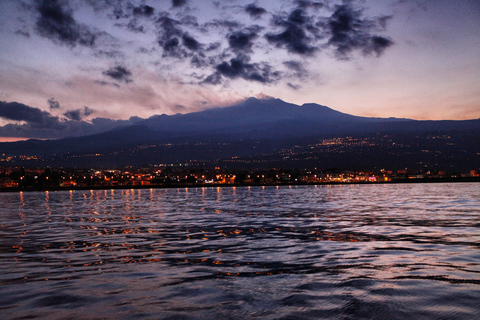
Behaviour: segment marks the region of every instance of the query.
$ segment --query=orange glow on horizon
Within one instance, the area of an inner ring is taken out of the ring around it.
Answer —
[[[10,142],[25,141],[30,139],[32,138],[16,137],[0,137],[0,142]]]

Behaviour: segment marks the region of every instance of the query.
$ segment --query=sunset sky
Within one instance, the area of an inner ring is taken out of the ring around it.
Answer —
[[[209,1],[191,0],[135,1],[109,0],[53,1],[1,0],[0,5],[0,137],[58,137],[88,133],[159,114],[187,113],[213,107],[231,105],[249,97],[272,97],[296,104],[317,103],[339,111],[360,116],[397,117],[420,119],[480,119],[480,2],[476,0],[407,0],[309,1],[227,0]]]

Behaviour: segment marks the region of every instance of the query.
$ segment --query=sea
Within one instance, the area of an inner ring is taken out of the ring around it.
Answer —
[[[20,192],[0,193],[0,319],[480,319],[480,183],[404,183],[392,184],[228,187]]]

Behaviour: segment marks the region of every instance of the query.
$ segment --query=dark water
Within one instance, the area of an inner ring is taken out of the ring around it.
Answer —
[[[87,319],[329,319],[478,319],[480,314],[480,183],[463,184],[426,184],[225,188],[128,190],[16,193],[0,194],[0,319]]]

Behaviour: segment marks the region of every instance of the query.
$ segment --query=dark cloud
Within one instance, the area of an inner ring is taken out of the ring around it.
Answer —
[[[384,50],[393,44],[391,40],[387,38],[371,34],[372,31],[377,30],[385,26],[388,17],[381,17],[374,20],[361,19],[361,11],[354,10],[350,5],[342,5],[337,7],[328,22],[328,26],[331,36],[327,43],[333,46],[338,57],[343,58],[348,58],[348,54],[355,50],[359,50],[366,54],[370,54],[375,52],[378,56],[382,54]]]
[[[185,34],[182,35],[182,39],[183,45],[189,49],[189,50],[194,51],[198,50],[200,47],[200,43],[192,37],[185,33]]]
[[[163,49],[168,52],[173,52],[179,46],[180,42],[178,38],[174,37],[175,38],[168,39],[163,45]]]
[[[157,42],[163,48],[164,52],[164,56],[180,56],[179,47],[180,42],[179,38],[181,38],[184,32],[182,31],[180,22],[176,20],[172,19],[166,15],[164,15],[157,20],[157,24],[159,28],[159,34]]]
[[[19,103],[15,102],[10,102],[0,101],[0,117],[7,120],[18,121],[23,121],[36,128],[46,128],[59,129],[63,128],[62,124],[59,122],[58,117],[54,117],[49,113],[45,111]]]
[[[252,27],[243,31],[239,31],[232,33],[228,35],[228,42],[231,49],[235,52],[244,51],[242,52],[247,52],[251,51],[254,43],[253,42],[254,39],[258,38],[257,32],[260,30],[260,27]]]
[[[141,48],[136,50],[155,56],[156,64],[162,66],[169,63],[185,62],[195,69],[187,74],[192,82],[219,84],[228,79],[240,79],[265,83],[273,83],[282,78],[286,84],[293,79],[304,81],[310,75],[305,66],[309,59],[317,58],[321,52],[333,52],[338,59],[348,59],[350,54],[357,53],[380,56],[394,42],[382,34],[390,17],[386,16],[362,18],[362,1],[346,0],[339,1],[294,0],[288,1],[289,5],[275,11],[269,12],[252,0],[239,6],[234,0],[213,2],[217,9],[223,13],[232,12],[239,20],[223,18],[205,21],[193,15],[199,14],[187,0],[175,0],[171,2],[173,8],[163,11],[148,5],[146,1],[114,0],[85,0],[96,11],[106,12],[109,17],[116,20],[115,25],[139,33],[155,33],[156,43],[152,51]],[[110,80],[96,82],[101,85],[117,85],[131,81],[131,73],[125,66],[119,65],[103,72]],[[272,55],[280,49],[301,57],[306,61],[288,61],[275,65],[258,60],[257,49]],[[95,50],[98,57],[111,58],[117,61],[126,61],[118,50],[119,46],[111,45],[108,49],[103,47]],[[52,5],[69,22],[65,24],[78,26],[67,6],[68,2],[53,0]],[[249,17],[256,19],[266,16],[272,20],[257,20],[258,26]]]
[[[320,17],[316,14],[310,15],[312,9],[329,8],[321,2],[302,0],[296,1],[297,7],[287,14],[274,16],[273,25],[281,28],[280,32],[269,32],[265,36],[269,43],[278,48],[286,48],[289,52],[301,55],[311,56],[318,52],[321,47],[325,47],[325,43],[320,43],[321,40],[327,39],[326,47],[332,47],[337,57],[341,59],[348,59],[350,53],[357,50],[366,55],[372,54],[381,55],[385,49],[394,44],[391,39],[375,34],[375,32],[384,30],[391,16],[382,16],[371,19],[363,19],[361,10],[356,10],[353,1],[344,1],[345,4],[335,6],[330,17]]]
[[[50,110],[60,109],[60,105],[58,101],[54,100],[54,98],[52,98],[48,100],[48,102]]]
[[[154,15],[155,11],[155,8],[144,4],[136,6],[130,1],[120,0],[83,0],[91,6],[93,10],[97,12],[104,11],[108,12],[107,15],[110,19],[118,20],[123,19],[128,19],[133,16],[137,18],[140,17],[144,17],[148,18]]]
[[[301,0],[297,0],[296,2],[298,7],[303,9],[308,8],[320,9],[324,7],[326,5],[322,2],[313,1]]]
[[[154,10],[156,10],[152,7],[147,5],[141,5],[141,6],[133,8],[133,15],[148,16],[146,17],[151,16],[154,14]]]
[[[181,7],[185,5],[186,5],[187,1],[188,0],[172,0],[172,6],[175,7]]]
[[[245,6],[245,11],[252,17],[257,18],[268,12],[264,9],[264,8],[256,6],[253,2],[252,4],[249,4],[246,8]]]
[[[230,46],[232,50],[237,51],[250,51],[253,45],[253,44],[252,40],[258,37],[256,36],[258,35],[251,33],[245,33],[240,31],[230,34],[228,37],[228,41]]]
[[[82,121],[84,117],[87,117],[95,112],[96,111],[86,106],[85,105],[83,109],[80,109],[70,110],[62,114],[67,118],[67,119],[75,121]]]
[[[98,12],[107,11],[107,17],[117,21],[115,24],[116,27],[123,27],[132,32],[139,33],[146,33],[150,30],[146,26],[147,20],[152,20],[155,15],[155,8],[144,4],[136,6],[131,1],[119,0],[84,0],[91,6],[94,11]]]
[[[387,38],[379,36],[374,36],[372,37],[371,37],[369,45],[364,48],[364,52],[368,54],[372,52],[371,51],[375,52],[377,56],[379,56],[383,53],[385,49],[393,45],[393,41]]]
[[[103,72],[103,74],[114,79],[118,81],[124,81],[128,83],[133,81],[129,77],[133,74],[123,66],[118,65],[108,70]]]
[[[187,32],[185,32],[181,29],[186,25],[191,28],[195,27],[197,24],[196,19],[192,17],[187,17],[179,21],[168,17],[168,14],[165,14],[157,20],[159,35],[156,42],[163,48],[163,57],[172,57],[180,59],[184,59],[193,56],[193,52],[199,51],[203,48],[202,44]]]
[[[248,67],[242,60],[234,58],[232,58],[229,63],[224,61],[219,65],[216,68],[219,73],[229,78],[233,78],[242,77],[243,74],[245,74],[245,68]]]
[[[45,0],[41,1],[38,1],[37,10],[40,15],[36,23],[37,32],[42,36],[50,39],[58,43],[73,46],[80,45],[90,47],[94,46],[97,35],[90,31],[88,27],[82,24],[77,23],[73,17],[71,11],[64,7],[56,0]]]
[[[149,18],[153,16],[155,9],[147,5],[141,5],[137,7],[132,6],[120,11],[125,12],[132,12],[130,13],[124,13],[122,17],[118,14],[115,15],[116,19],[124,18],[131,19],[127,24],[120,23],[116,24],[122,26],[126,26],[128,30],[137,33],[146,33],[146,29],[143,23],[144,23],[145,18]]]
[[[287,20],[289,24],[302,25],[303,25],[306,23],[307,19],[305,15],[305,11],[302,9],[299,8],[291,12]]]
[[[84,116],[88,116],[96,112],[95,111],[95,110],[90,108],[86,106],[84,106],[84,111],[83,109]]]
[[[81,113],[81,109],[77,109],[75,110],[70,110],[64,113],[63,115],[69,119],[72,120],[77,121],[81,121],[82,119]]]
[[[15,124],[10,123],[4,126],[0,126],[0,136],[9,137],[44,138],[60,138],[76,136],[83,136],[107,131],[119,127],[131,125],[144,119],[137,117],[132,117],[128,120],[116,120],[104,118],[95,118],[88,122],[80,120],[94,113],[94,110],[86,106],[80,109],[67,111],[65,114],[66,119],[61,119],[53,116],[48,112],[16,102],[10,102],[0,101],[0,118],[12,121],[23,122]]]
[[[310,17],[306,16],[305,12],[302,8],[297,8],[289,14],[287,18],[276,16],[274,20],[275,25],[283,27],[283,31],[279,33],[267,33],[266,38],[269,42],[279,48],[284,47],[290,52],[302,55],[312,55],[318,48],[312,44],[315,38],[313,35],[309,37],[308,33],[318,33],[318,29],[311,22]]]
[[[212,84],[217,84],[221,83],[221,77],[225,77],[231,79],[239,78],[250,81],[254,81],[264,83],[272,83],[278,80],[280,76],[280,73],[276,71],[272,71],[272,67],[266,63],[249,63],[247,57],[236,57],[238,58],[233,58],[228,62],[225,61],[215,67],[216,71],[213,75],[206,78],[204,82]]]

